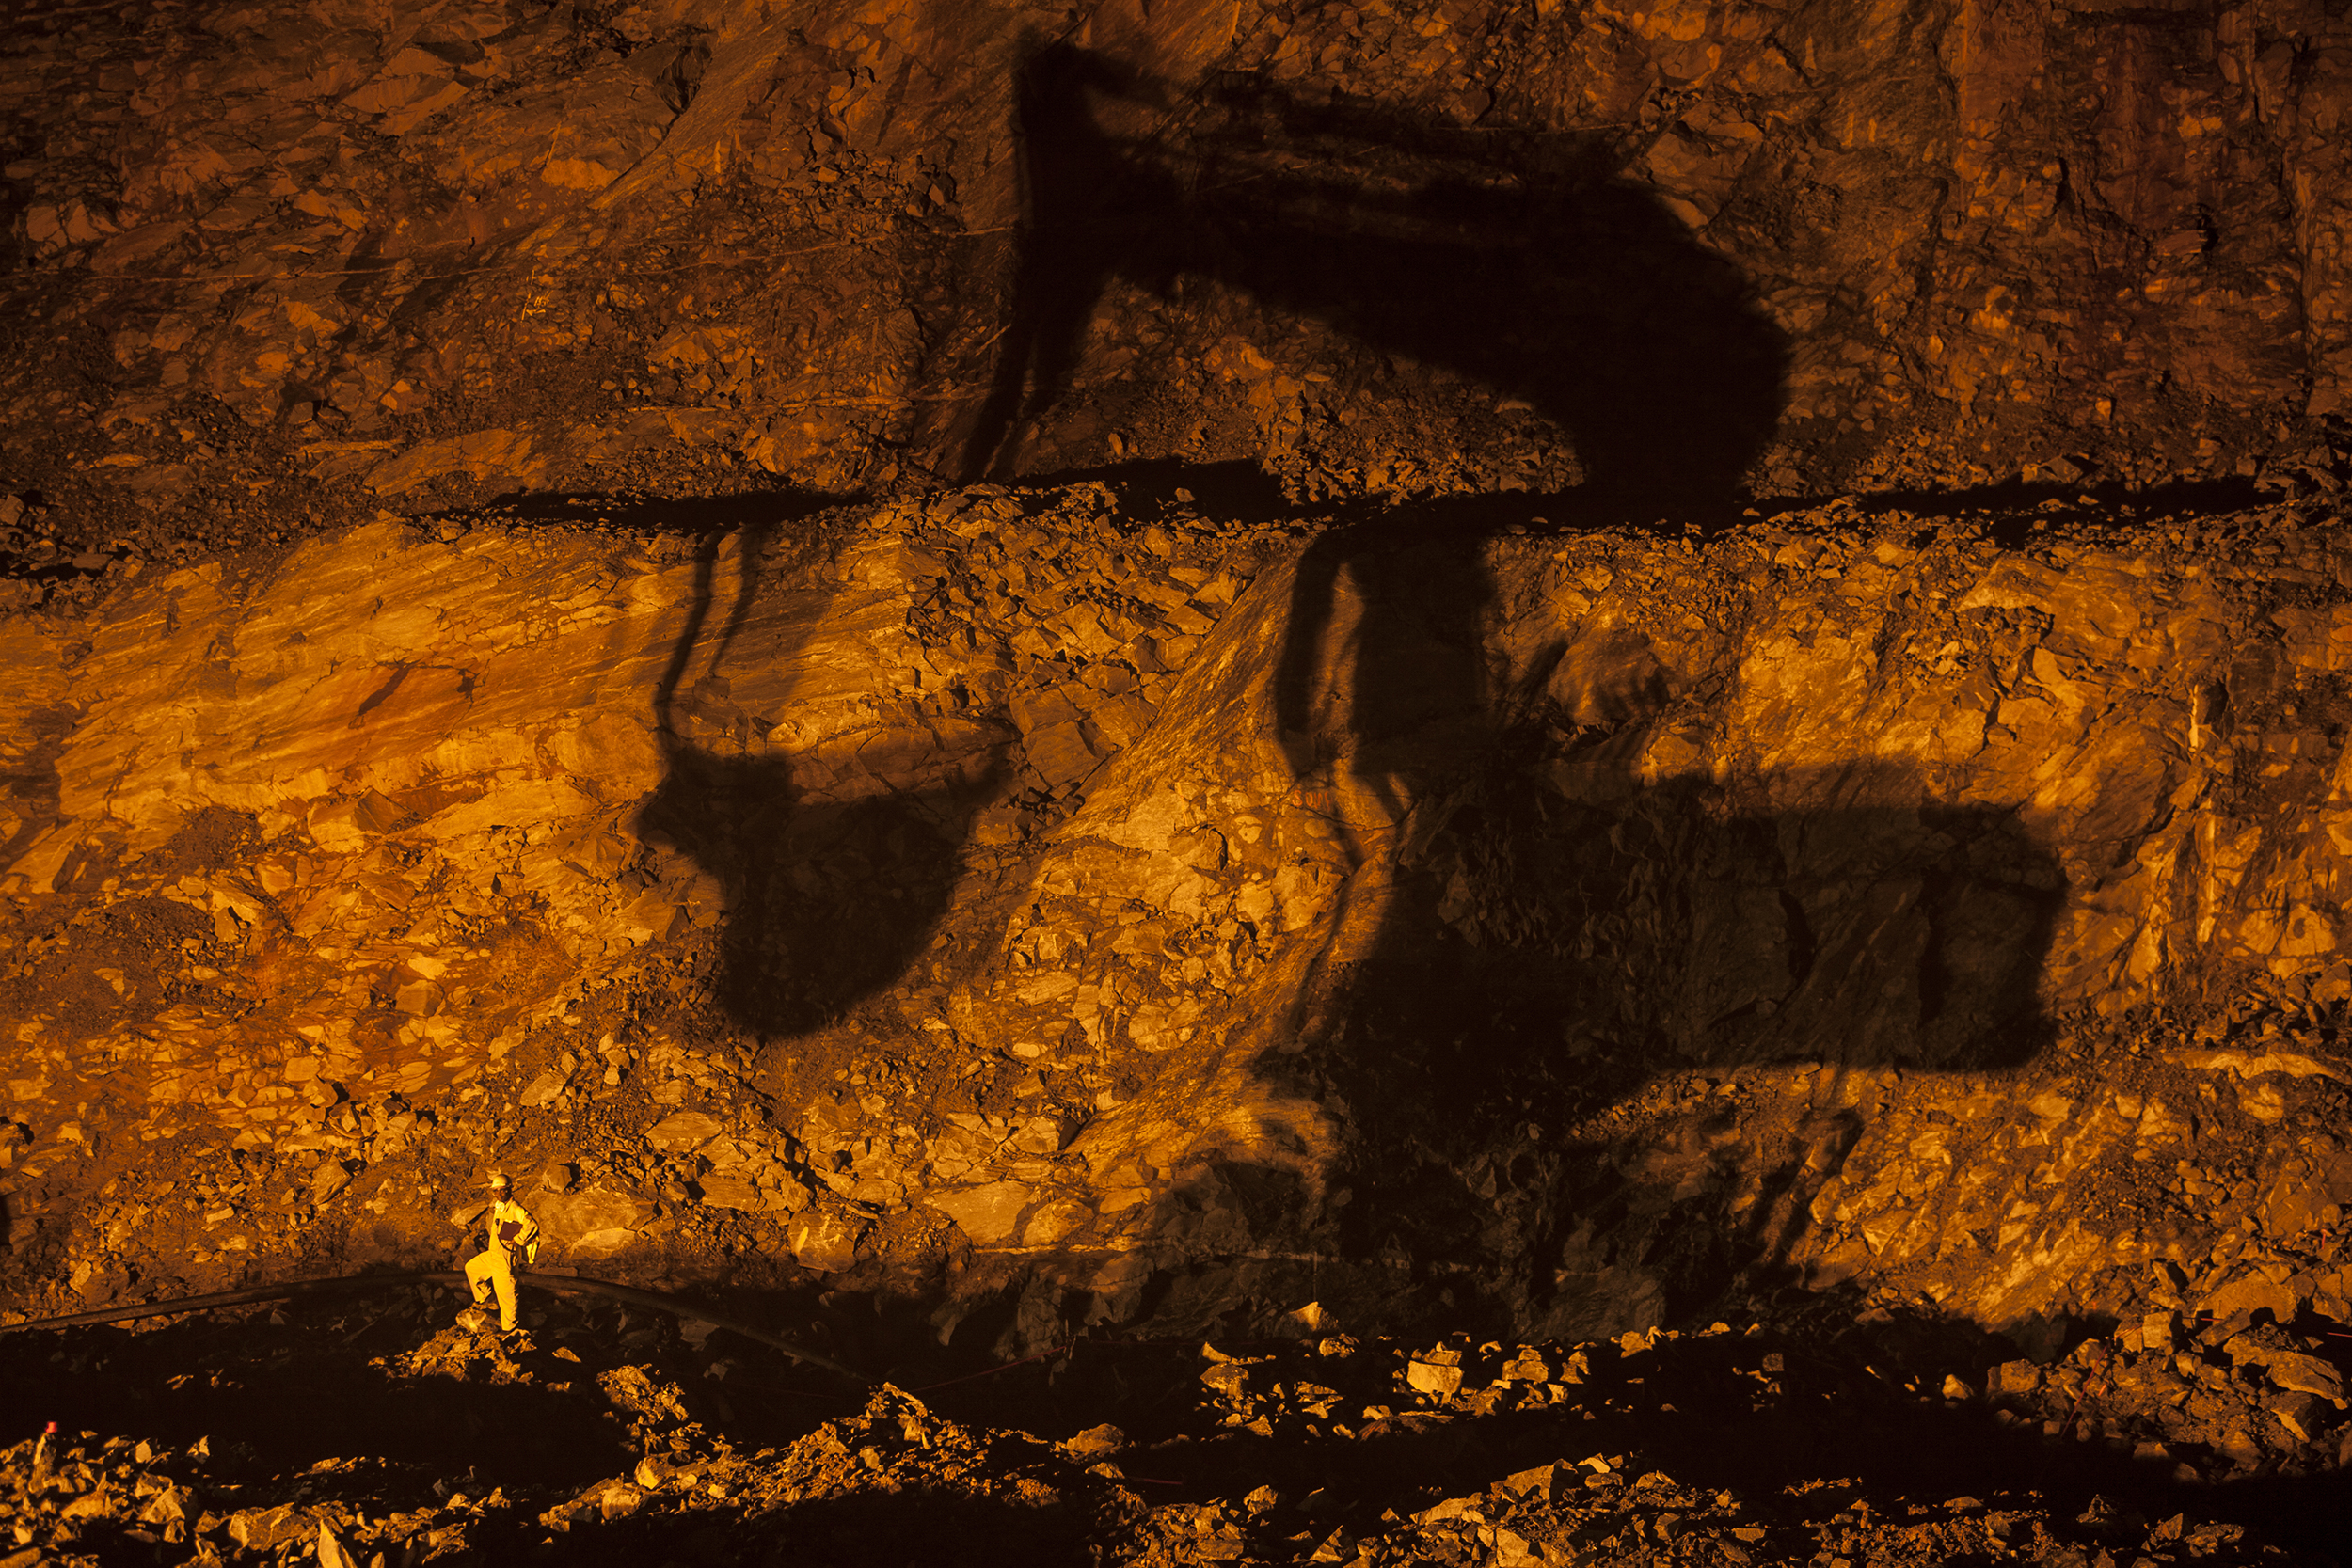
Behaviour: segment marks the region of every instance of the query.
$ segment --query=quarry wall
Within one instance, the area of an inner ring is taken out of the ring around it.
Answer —
[[[486,517],[376,525],[196,568],[111,574],[99,602],[0,622],[8,766],[6,1192],[11,1290],[24,1308],[443,1254],[493,1166],[516,1172],[549,1232],[548,1260],[645,1277],[787,1281],[817,1269],[1021,1344],[1083,1323],[1271,1322],[1306,1306],[1369,1323],[1473,1310],[1561,1335],[1646,1326],[1742,1279],[1894,1292],[2013,1332],[2155,1299],[2280,1291],[2341,1315],[2344,942],[2345,556],[2339,529],[2287,509],[2091,534],[2055,512],[2011,546],[1975,524],[1840,507],[1697,538],[1478,525],[1438,508],[1325,531],[1122,515],[1100,485],[866,504],[694,538]]]
[[[532,490],[660,488],[765,475],[824,492],[864,492],[1145,461],[1263,463],[1296,499],[1431,495],[1603,483],[1643,521],[1677,479],[1772,494],[2258,482],[2282,495],[2333,493],[2344,480],[2344,38],[2327,7],[2279,0],[2222,9],[2021,3],[1507,6],[1450,0],[1319,6],[1245,0],[1124,0],[1087,8],[866,2],[363,7],[319,0],[291,27],[284,8],[219,4],[131,19],[71,10],[30,20],[1,54],[10,151],[1,190],[12,310],[43,326],[0,373],[13,486],[101,552],[157,531],[209,537],[230,504],[263,533]]]

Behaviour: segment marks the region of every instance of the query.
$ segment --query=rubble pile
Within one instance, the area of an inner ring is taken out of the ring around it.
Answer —
[[[2211,1323],[2178,1349],[2172,1315],[2152,1313],[2109,1339],[2087,1338],[2057,1368],[2016,1360],[1993,1369],[1987,1387],[2005,1421],[2041,1421],[2044,1433],[2092,1435],[2118,1446],[2129,1444],[2136,1458],[2160,1460],[2178,1452],[2200,1452],[2218,1473],[2272,1469],[2290,1474],[2339,1469],[2352,1459],[2352,1431],[2341,1423],[2344,1402],[2339,1341],[2352,1338],[2336,1318],[2318,1318],[2303,1335],[2279,1325],[2299,1321],[2291,1309],[2275,1321],[2249,1323],[2257,1311],[2269,1318],[2268,1306],[2247,1307]]]
[[[846,1561],[957,1548],[979,1561],[1476,1563],[1513,1568],[1577,1563],[2101,1562],[2325,1563],[2322,1519],[2249,1522],[2271,1500],[2234,1486],[2259,1472],[2273,1489],[2331,1463],[2342,1413],[2325,1436],[2255,1456],[2185,1444],[2161,1454],[2120,1437],[2090,1403],[2045,1434],[2016,1424],[2027,1384],[2067,1388],[2135,1354],[2090,1338],[2054,1365],[2011,1358],[1984,1372],[1946,1370],[1997,1346],[1880,1310],[1827,1328],[1765,1307],[1743,1327],[1646,1331],[1582,1344],[1397,1340],[1298,1325],[1296,1338],[1247,1344],[1085,1341],[1048,1362],[954,1377],[927,1396],[777,1370],[725,1330],[564,1301],[533,1302],[530,1328],[501,1338],[426,1291],[374,1307],[290,1309],[218,1333],[193,1321],[135,1335],[91,1329],[0,1340],[0,1363],[37,1405],[78,1417],[135,1394],[149,1369],[193,1352],[210,1378],[247,1382],[256,1402],[151,1409],[150,1427],[211,1418],[252,1422],[249,1437],[155,1439],[83,1430],[7,1449],[0,1470],[13,1522],[12,1563],[109,1563],[143,1547],[171,1561]],[[392,1413],[422,1398],[432,1423],[469,1439],[437,1465]],[[2239,1422],[2273,1407],[2253,1381],[2206,1380]],[[365,1408],[342,1430],[300,1387],[322,1381]],[[545,1439],[557,1429],[603,1433],[606,1448],[556,1453]],[[2201,1366],[2226,1367],[2239,1353],[2182,1354]]]

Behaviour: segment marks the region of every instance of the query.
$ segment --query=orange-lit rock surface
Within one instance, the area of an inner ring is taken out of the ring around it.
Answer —
[[[25,327],[0,375],[0,434],[11,492],[33,492],[72,556],[151,536],[245,535],[537,488],[693,487],[716,470],[836,491],[1063,471],[1139,458],[1263,460],[1307,498],[1557,487],[1663,462],[1744,474],[1760,493],[2252,479],[2289,492],[2333,491],[2344,478],[2344,36],[2326,8],[2277,0],[2216,13],[2149,7],[1610,5],[1124,0],[1086,10],[955,0],[666,1],[602,8],[311,3],[32,13],[3,43],[8,313]]]
[[[1322,531],[1121,512],[1100,485],[871,503],[686,536],[596,518],[389,520],[187,568],[107,572],[95,597],[0,622],[8,768],[6,1180],[10,1292],[22,1311],[446,1253],[493,1166],[515,1172],[549,1233],[548,1260],[638,1277],[790,1279],[795,1266],[930,1307],[942,1338],[984,1307],[1007,1345],[1040,1343],[1078,1323],[1269,1323],[1312,1301],[1360,1327],[1466,1312],[1559,1338],[1646,1327],[1744,1280],[1853,1283],[2021,1336],[2072,1314],[2245,1309],[2250,1295],[2344,1318],[2342,1104],[2344,553],[2332,518],[2282,509],[2181,523],[2046,512],[2000,546],[1987,525],[1842,506],[1688,539],[1414,512]]]
[[[943,1424],[896,1391],[784,1420],[740,1347],[526,1292],[552,1353],[447,1331],[432,1291],[313,1313],[230,1333],[0,1338],[0,1388],[154,1439],[0,1451],[20,1556],[143,1544],[705,1557],[949,1537],[1122,1561],[1690,1560],[1936,1561],[1981,1549],[2058,1564],[2271,1553],[2226,1518],[2340,1512],[2306,1482],[2345,1470],[2352,736],[2344,19],[2302,0],[2209,8],[1454,0],[658,0],[135,4],[24,8],[0,40],[0,1319],[448,1262],[501,1169],[546,1228],[541,1265],[710,1301],[952,1407]],[[1849,1521],[1845,1470],[1883,1507],[1956,1446],[1990,1456],[1936,1509]],[[386,1464],[413,1436],[436,1465],[322,1514],[315,1466]],[[740,1460],[708,1433],[760,1423],[793,1449]]]

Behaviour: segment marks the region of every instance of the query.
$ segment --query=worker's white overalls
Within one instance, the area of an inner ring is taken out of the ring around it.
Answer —
[[[495,1200],[485,1217],[487,1248],[466,1263],[465,1271],[475,1305],[486,1304],[485,1286],[495,1292],[502,1331],[512,1331],[516,1325],[516,1290],[514,1272],[517,1256],[525,1267],[534,1260],[539,1229],[528,1211],[509,1199]]]

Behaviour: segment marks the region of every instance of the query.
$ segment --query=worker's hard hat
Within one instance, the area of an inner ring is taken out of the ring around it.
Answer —
[[[510,1188],[512,1184],[509,1177],[504,1172],[492,1172],[485,1185],[490,1189],[498,1189]]]

